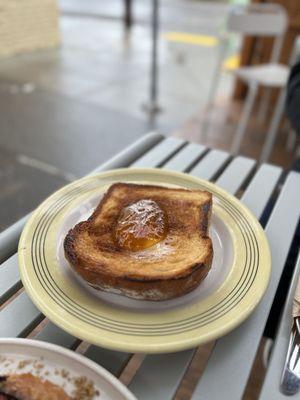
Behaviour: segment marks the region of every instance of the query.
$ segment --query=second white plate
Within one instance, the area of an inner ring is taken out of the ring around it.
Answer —
[[[99,391],[99,395],[95,395],[93,400],[136,400],[136,397],[116,378],[103,368],[94,362],[74,352],[49,343],[26,339],[0,339],[0,376],[18,373],[31,373],[48,380],[61,387],[65,385],[65,390],[70,396],[74,389],[73,378],[83,377],[93,382],[95,389]]]

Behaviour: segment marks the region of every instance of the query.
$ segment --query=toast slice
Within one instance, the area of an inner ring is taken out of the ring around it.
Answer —
[[[38,400],[42,399],[61,400],[72,400],[71,397],[66,394],[64,390],[55,384],[47,380],[43,380],[35,376],[30,373],[24,373],[22,374],[15,374],[5,377],[0,376],[0,400]]]
[[[110,187],[89,219],[79,223],[69,231],[64,241],[65,256],[74,270],[90,285],[97,289],[125,295],[133,298],[147,300],[164,300],[180,296],[194,289],[205,277],[210,270],[213,254],[212,242],[208,235],[212,206],[212,196],[209,192],[197,190],[176,189],[157,186],[117,183]],[[123,223],[135,236],[122,236]],[[149,242],[146,235],[155,240]]]

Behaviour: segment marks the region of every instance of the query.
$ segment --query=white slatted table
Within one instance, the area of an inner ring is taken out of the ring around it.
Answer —
[[[212,349],[210,357],[191,398],[212,400],[221,398],[233,400],[242,398],[269,313],[296,229],[300,214],[300,174],[292,172],[278,185],[282,172],[281,168],[265,164],[256,169],[255,160],[243,157],[232,158],[228,153],[217,150],[209,150],[198,144],[187,143],[181,139],[164,137],[157,133],[150,133],[92,172],[93,173],[121,167],[157,167],[187,172],[195,176],[214,181],[229,192],[239,196],[258,218],[262,216],[272,196],[274,205],[265,228],[271,249],[273,264],[271,281],[266,294],[255,312],[239,327],[216,342]],[[0,337],[24,337],[28,336],[58,344],[76,350],[81,342],[55,326],[50,322],[43,323],[41,329],[35,329],[45,319],[23,290],[19,277],[16,251],[19,237],[28,216],[27,216],[0,234]],[[146,356],[128,386],[140,400],[166,400],[174,398],[196,349],[192,349],[178,353]],[[280,326],[270,364],[261,394],[261,399],[284,399],[279,390],[279,379],[288,340],[290,318],[289,314],[293,288],[300,266],[298,261]],[[103,366],[117,376],[121,374],[133,355],[90,346],[84,354]]]

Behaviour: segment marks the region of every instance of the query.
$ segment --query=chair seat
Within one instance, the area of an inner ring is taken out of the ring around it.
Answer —
[[[290,70],[288,66],[280,64],[262,64],[256,66],[242,67],[232,71],[234,75],[246,82],[255,82],[261,85],[271,87],[283,87],[286,85]]]

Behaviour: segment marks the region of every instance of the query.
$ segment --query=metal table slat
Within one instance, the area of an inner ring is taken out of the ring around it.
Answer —
[[[165,139],[150,150],[144,155],[136,161],[129,166],[131,167],[138,168],[149,167],[150,165],[154,167],[159,165],[167,159],[185,144],[184,140],[173,137],[170,137]]]
[[[11,256],[17,251],[18,243],[21,234],[26,222],[29,218],[30,214],[28,214],[5,230],[0,233],[0,263],[4,262],[7,258]]]
[[[46,326],[34,337],[34,339],[48,342],[62,346],[67,348],[71,348],[75,344],[78,339],[64,331],[52,323],[52,322],[48,322]]]
[[[96,362],[105,368],[109,371],[115,376],[119,376],[125,366],[131,357],[131,354],[109,350],[100,347],[94,346],[90,346],[84,355]]]
[[[221,175],[216,182],[219,186],[231,193],[235,194],[236,193],[252,171],[255,165],[255,160],[248,158],[239,156],[239,157],[234,158]]]
[[[177,385],[182,379],[186,369],[191,361],[194,350],[188,350],[183,352],[158,355],[149,355],[137,372],[130,385],[129,384],[129,389],[135,394],[138,399],[148,400],[159,399],[167,400],[173,397],[177,389]]]
[[[15,299],[4,308],[0,313],[0,337],[17,337],[21,335],[26,335],[43,317],[39,310],[36,308],[29,298],[27,294],[24,292]]]
[[[297,285],[300,272],[300,252],[298,258],[291,283],[278,330],[276,335],[276,339],[272,349],[272,355],[268,366],[266,375],[260,397],[260,400],[286,400],[287,396],[282,394],[279,388],[281,377],[289,343],[289,339],[292,322],[292,306],[294,294]],[[299,399],[300,395],[299,391],[297,398]],[[291,396],[293,399],[295,396]]]
[[[151,132],[140,139],[136,141],[115,156],[111,158],[106,162],[95,169],[89,174],[91,174],[113,169],[126,167],[140,157],[145,153],[164,139],[164,136],[157,132]]]
[[[14,293],[22,286],[20,280],[19,272],[18,267],[18,258],[17,253],[5,261],[0,267],[0,305],[4,302]]]
[[[217,172],[219,171],[229,158],[230,154],[223,151],[217,150],[212,150],[190,171],[191,174],[197,177],[208,180],[212,179]]]
[[[282,168],[272,165],[264,164],[260,166],[260,167],[245,191],[242,199],[244,204],[254,213],[258,219],[262,214],[270,197],[274,190],[282,172]]]
[[[270,282],[265,295],[255,311],[245,322],[233,331],[218,341],[211,356],[204,372],[194,392],[193,399],[205,398],[209,398],[210,400],[219,399],[220,395],[220,386],[222,389],[222,398],[227,399],[238,399],[242,397],[252,366],[255,356],[274,297],[297,224],[300,214],[299,200],[300,196],[300,175],[292,171],[289,175],[282,189],[266,227],[266,232],[270,245],[272,256],[272,272]],[[238,378],[233,386],[227,384],[238,371]],[[218,385],[214,384],[218,381]]]
[[[190,143],[186,146],[177,154],[163,166],[163,169],[168,169],[178,171],[180,172],[185,170],[206,151],[205,147],[201,145],[193,143]]]

